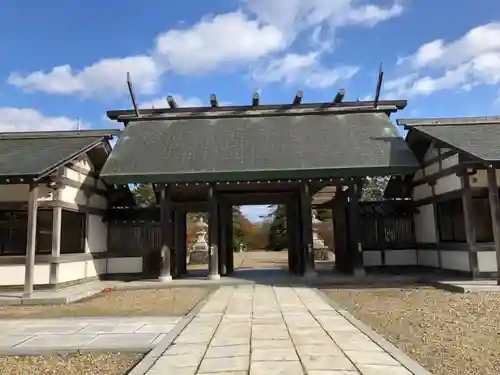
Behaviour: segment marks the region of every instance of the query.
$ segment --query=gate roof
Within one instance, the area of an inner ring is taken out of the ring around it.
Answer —
[[[399,134],[387,115],[389,108],[375,108],[355,104],[351,106],[336,107],[310,106],[283,110],[278,109],[238,111],[232,110],[224,111],[221,106],[214,111],[163,111],[161,115],[131,118],[101,172],[101,176],[106,182],[115,184],[138,183],[171,183],[305,179],[401,174],[412,172],[419,166],[415,157]]]

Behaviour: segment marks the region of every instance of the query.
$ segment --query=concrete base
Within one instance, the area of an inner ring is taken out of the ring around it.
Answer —
[[[353,276],[356,278],[362,278],[366,277],[366,272],[364,268],[355,268],[353,272]]]
[[[310,270],[306,270],[306,271],[303,276],[308,279],[315,278],[318,276],[318,275],[316,271],[317,270],[311,269]]]
[[[220,274],[209,274],[207,277],[208,280],[220,280]]]
[[[162,282],[168,282],[172,281],[172,276],[170,275],[166,275],[164,276],[159,276],[158,280]]]

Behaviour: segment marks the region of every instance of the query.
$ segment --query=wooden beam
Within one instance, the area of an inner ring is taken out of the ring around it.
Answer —
[[[477,246],[476,239],[476,231],[475,224],[473,216],[472,199],[472,193],[470,183],[470,177],[467,175],[461,175],[463,191],[462,196],[463,211],[464,217],[464,221],[466,240],[468,245],[469,263],[471,273],[473,278],[477,277],[479,273],[478,262]]]
[[[374,100],[373,105],[374,108],[377,108],[379,104],[380,97],[382,85],[383,77],[384,74],[383,69],[383,63],[380,64],[380,65],[377,83],[376,91]]]
[[[500,285],[500,201],[498,193],[498,187],[496,175],[496,169],[491,167],[487,169],[487,176],[489,196],[490,209],[492,222],[492,226],[495,246],[496,253],[497,273],[497,284]]]
[[[170,108],[178,108],[178,106],[174,98],[172,98],[174,97],[170,95],[168,96],[167,97],[167,101]]]
[[[343,101],[345,96],[345,91],[344,89],[340,89],[336,95],[334,99],[334,103],[339,103]]]
[[[252,106],[254,107],[259,106],[259,104],[260,96],[258,92],[255,92],[253,95],[252,102]]]
[[[361,227],[360,211],[359,202],[361,197],[362,181],[358,178],[353,181],[350,187],[351,192],[349,206],[349,221],[350,243],[350,251],[353,258],[353,270],[355,276],[364,276],[365,273],[363,265],[363,257],[360,233]]]
[[[300,213],[302,228],[302,249],[304,256],[304,274],[310,274],[314,272],[314,261],[313,244],[312,221],[312,208],[311,204],[312,196],[311,198],[310,188],[308,183],[304,183],[301,190],[300,195],[301,208]]]
[[[220,279],[218,259],[219,251],[218,241],[220,221],[219,220],[219,205],[217,201],[217,197],[214,184],[209,186],[208,198],[209,204],[209,250],[209,273],[208,278],[211,280],[215,280]]]
[[[303,96],[303,92],[302,90],[298,90],[295,96],[293,103],[293,105],[297,105],[301,104],[301,103]]]
[[[140,113],[136,102],[135,93],[134,93],[132,84],[130,72],[127,72],[127,83],[130,96],[136,116],[139,117],[140,115]]]
[[[28,215],[27,230],[27,235],[25,272],[24,293],[24,298],[30,298],[33,292],[35,261],[36,243],[37,221],[37,213],[38,185],[31,183],[29,186]]]
[[[210,96],[210,100],[211,106],[213,108],[220,106],[218,104],[218,102],[215,94],[211,94]]]
[[[173,226],[172,214],[173,208],[171,200],[171,188],[168,184],[161,187],[161,259],[162,259],[159,279],[162,281],[172,281],[171,270],[171,253],[173,246],[174,229]]]

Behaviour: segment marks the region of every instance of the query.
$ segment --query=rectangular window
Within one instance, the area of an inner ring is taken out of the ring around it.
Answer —
[[[26,255],[28,211],[0,211],[0,255]],[[36,254],[50,254],[52,245],[52,210],[38,210],[37,215]]]
[[[69,211],[62,209],[61,240],[61,254],[81,253],[85,253],[86,218],[86,214],[77,212]]]
[[[475,225],[476,237],[476,242],[494,242],[493,236],[492,223],[490,211],[489,201],[487,197],[483,197],[479,198],[472,198],[472,219]]]
[[[437,212],[438,220],[439,238],[441,242],[466,242],[465,233],[465,228],[463,210],[462,202],[461,198],[451,200],[437,203]]]

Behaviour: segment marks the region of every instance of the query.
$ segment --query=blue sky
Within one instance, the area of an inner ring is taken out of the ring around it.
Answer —
[[[104,118],[105,110],[130,107],[126,85],[126,71],[131,72],[139,103],[144,107],[163,106],[166,95],[173,94],[181,105],[200,105],[208,102],[210,93],[216,93],[220,102],[236,104],[250,103],[252,92],[260,91],[262,103],[290,102],[298,88],[304,90],[304,101],[331,101],[339,87],[346,89],[346,99],[369,98],[374,94],[378,64],[384,60],[385,79],[382,97],[409,100],[408,108],[394,117],[481,116],[498,114],[500,107],[500,2],[493,0],[468,1],[434,0],[194,0],[173,1],[149,0],[145,6],[130,0],[111,0],[106,2],[55,0],[47,2],[20,0],[4,0],[0,6],[0,131],[14,131],[74,128],[78,117],[83,127],[106,128],[117,126]],[[266,209],[247,210],[253,220]]]

